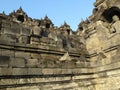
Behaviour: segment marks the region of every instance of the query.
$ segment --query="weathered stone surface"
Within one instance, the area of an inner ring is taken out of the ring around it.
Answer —
[[[30,36],[30,28],[28,28],[24,27],[23,29],[22,27],[21,34],[26,36]]]
[[[20,36],[18,39],[18,41],[19,43],[28,44],[29,42],[28,36]]]
[[[10,50],[2,49],[0,49],[0,55],[3,56],[7,56],[14,57],[15,55],[14,51]]]
[[[11,68],[1,68],[1,70],[0,74],[3,75],[12,75],[13,69]]]
[[[10,61],[11,67],[25,67],[25,65],[26,63],[24,58],[11,58],[11,63]]]
[[[16,35],[6,34],[2,34],[0,37],[0,41],[13,42],[13,43],[16,42]]]
[[[26,68],[13,68],[13,74],[11,75],[28,75],[28,69]]]
[[[39,87],[33,86],[28,86],[30,87],[27,86],[25,87],[21,87],[13,88],[9,88],[6,90],[39,90]],[[3,88],[3,90],[4,90],[4,89]]]
[[[30,59],[30,53],[26,53],[28,52],[24,53],[20,51],[16,51],[15,54],[16,59],[18,57],[19,58]]]
[[[39,63],[38,59],[30,59],[26,60],[26,66],[29,67],[36,67],[40,64]]]
[[[42,72],[41,68],[28,68],[28,75],[41,75],[42,73]]]

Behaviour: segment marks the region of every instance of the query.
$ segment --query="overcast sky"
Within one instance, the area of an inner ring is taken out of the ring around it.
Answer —
[[[59,27],[60,25],[64,23],[65,20],[69,25],[70,25],[73,30],[76,30],[78,26],[79,22],[80,24],[81,19],[85,19],[84,20],[92,14],[92,11],[94,7],[93,4],[96,0],[0,0],[0,13],[4,11],[5,11],[6,14],[8,14],[14,10],[16,10],[21,6],[25,12],[26,12],[28,16],[34,18],[39,19],[44,18],[45,15],[47,15],[52,21],[54,25]]]

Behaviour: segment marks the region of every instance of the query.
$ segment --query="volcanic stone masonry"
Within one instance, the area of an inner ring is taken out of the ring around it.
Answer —
[[[73,32],[69,25],[65,22],[59,27],[55,26],[50,19],[46,16],[42,19],[32,19],[23,11],[21,7],[17,10],[12,12],[7,16],[4,12],[0,14],[0,90],[120,90],[120,0],[97,0],[94,4],[95,8],[94,8],[93,13],[89,18],[81,22],[80,23],[76,32]]]

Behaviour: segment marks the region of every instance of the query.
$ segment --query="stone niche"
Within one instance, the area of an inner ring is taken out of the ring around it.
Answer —
[[[115,14],[116,15],[120,18],[120,9],[119,8],[114,6],[115,7],[112,7],[104,11],[102,15],[105,20],[110,23],[113,21],[112,18]]]
[[[22,27],[21,34],[23,35],[30,36],[30,28],[28,28],[24,27],[23,29]]]
[[[27,36],[21,35],[20,37],[19,35],[18,42],[20,43],[27,44],[31,41],[29,41],[29,37]]]
[[[16,42],[16,35],[6,34],[2,34],[0,37],[0,41],[11,42]]]
[[[23,22],[24,22],[24,16],[22,15],[18,15],[17,18],[18,21]]]
[[[0,56],[0,67],[8,67],[10,62],[10,57],[8,56]]]
[[[16,28],[2,28],[1,31],[2,34],[11,34],[16,35],[20,34],[20,29]]]

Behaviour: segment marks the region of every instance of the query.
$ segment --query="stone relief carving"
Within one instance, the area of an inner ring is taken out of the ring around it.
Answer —
[[[115,14],[112,18],[113,20],[113,25],[112,23],[110,31],[111,35],[113,33],[120,33],[120,21],[118,16],[116,15]]]
[[[64,54],[59,60],[60,61],[71,61],[72,60],[69,55],[68,52]]]
[[[103,21],[97,21],[96,24],[96,28],[98,37],[100,41],[100,42],[104,42],[107,41],[109,34],[109,29],[106,27],[105,26]]]

